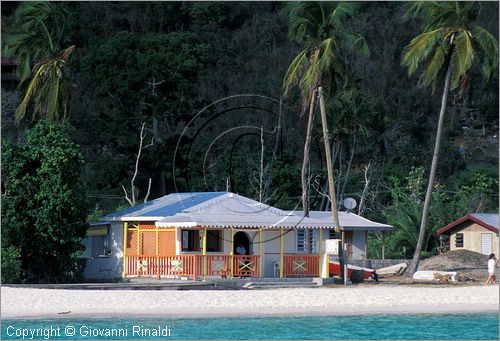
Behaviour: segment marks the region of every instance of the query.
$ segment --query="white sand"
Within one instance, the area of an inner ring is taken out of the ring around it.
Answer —
[[[37,318],[78,316],[82,317],[133,316],[162,316],[177,317],[188,316],[261,315],[271,314],[282,315],[327,315],[350,314],[396,313],[496,312],[499,310],[499,285],[487,286],[461,286],[441,287],[372,285],[374,286],[282,289],[235,291],[221,291],[199,290],[189,291],[145,290],[74,290],[17,288],[1,287],[1,318]],[[57,313],[71,311],[71,313],[63,315]]]

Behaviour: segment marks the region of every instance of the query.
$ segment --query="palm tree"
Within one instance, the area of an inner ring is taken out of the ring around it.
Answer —
[[[356,48],[360,49],[365,55],[369,52],[364,38],[359,34],[346,31],[344,25],[345,20],[354,14],[354,3],[342,2],[337,4],[330,2],[298,2],[289,4],[289,34],[291,38],[306,47],[294,58],[287,71],[283,83],[285,96],[293,86],[297,84],[301,91],[303,110],[309,105],[309,112],[301,176],[302,188],[302,200],[305,217],[309,212],[309,202],[307,178],[307,172],[309,161],[309,154],[314,116],[315,100],[317,89],[322,86],[332,95],[338,86],[342,87],[350,82],[350,71],[346,62],[348,54]]]
[[[67,115],[68,91],[68,85],[64,83],[63,72],[65,64],[74,50],[74,45],[61,49],[61,42],[64,30],[66,13],[60,5],[47,2],[23,2],[16,11],[16,32],[7,38],[6,43],[5,54],[19,59],[20,86],[26,84],[22,100],[16,112],[16,122],[19,123],[24,117],[30,103],[34,103],[33,117],[38,113],[44,115],[50,120],[64,119]]]
[[[421,64],[424,64],[420,81],[420,85],[425,86],[432,85],[433,93],[438,85],[442,85],[444,80],[443,90],[434,150],[420,226],[419,235],[412,263],[409,269],[410,273],[415,272],[419,261],[428,219],[431,197],[434,184],[440,146],[443,124],[447,103],[447,98],[449,91],[455,89],[467,80],[467,73],[476,57],[475,50],[479,49],[482,53],[483,77],[488,80],[498,63],[498,43],[492,34],[474,23],[481,9],[481,4],[477,2],[431,2],[423,1],[412,4],[408,9],[408,14],[413,17],[422,17],[425,23],[423,33],[414,38],[404,49],[402,64],[408,68],[409,77],[415,73]]]

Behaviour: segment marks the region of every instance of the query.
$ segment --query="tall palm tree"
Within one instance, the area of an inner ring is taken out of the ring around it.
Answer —
[[[477,55],[476,50],[481,52],[482,69],[484,78],[488,80],[498,64],[498,41],[488,31],[474,23],[481,9],[481,4],[477,2],[431,2],[423,1],[411,4],[407,11],[410,16],[423,18],[425,25],[422,33],[416,37],[405,47],[402,62],[408,69],[409,76],[415,73],[423,63],[422,74],[420,80],[420,85],[425,86],[432,85],[433,93],[438,85],[443,85],[443,90],[436,134],[436,139],[420,226],[419,236],[411,265],[409,269],[410,273],[416,272],[424,239],[429,213],[429,209],[438,160],[443,124],[447,103],[447,98],[449,91],[455,89],[467,80],[467,73]]]
[[[20,80],[20,85],[25,85],[24,95],[15,115],[17,123],[23,119],[30,103],[34,102],[33,117],[38,113],[45,116],[50,120],[64,119],[67,115],[68,89],[63,77],[65,64],[74,50],[74,46],[70,46],[63,49],[61,46],[65,24],[66,13],[60,5],[47,2],[23,2],[16,11],[16,31],[6,39],[5,55],[19,58],[20,64],[19,68]]]
[[[292,39],[306,47],[294,58],[287,71],[283,83],[285,96],[293,86],[297,84],[301,91],[303,110],[309,105],[309,112],[301,176],[302,184],[302,200],[305,217],[309,212],[309,200],[307,178],[307,172],[309,161],[309,154],[313,125],[316,91],[318,87],[324,87],[327,93],[333,94],[338,86],[342,87],[350,82],[350,72],[347,62],[347,55],[355,49],[360,49],[364,54],[368,54],[368,48],[364,39],[360,34],[349,32],[345,29],[345,21],[354,13],[355,7],[353,3],[345,2],[336,3],[328,2],[298,2],[289,4],[289,34]]]

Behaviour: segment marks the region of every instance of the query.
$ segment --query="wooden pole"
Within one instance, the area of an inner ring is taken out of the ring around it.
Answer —
[[[203,278],[204,282],[206,280],[207,270],[206,248],[207,233],[207,229],[208,228],[204,227],[203,240],[202,238],[203,243],[202,247],[203,265]]]
[[[127,262],[126,253],[128,238],[128,222],[124,222],[123,227],[123,268],[122,277],[126,278],[127,274]]]
[[[384,261],[385,257],[385,233],[386,232],[382,231],[382,258]]]
[[[231,233],[230,240],[230,263],[231,278],[233,277],[234,273],[234,231],[232,226],[230,229],[230,235]]]
[[[155,225],[156,231],[155,230],[156,238],[156,265],[157,279],[160,279],[160,274],[159,257],[159,233],[158,226]]]
[[[335,228],[335,230],[337,233],[341,232],[341,247],[340,254],[344,256],[343,247],[344,249],[345,238],[344,231],[341,229],[338,216],[337,203],[335,189],[334,184],[333,165],[331,156],[330,139],[328,128],[325,106],[324,100],[322,92],[322,87],[318,87],[318,93],[320,105],[321,116],[323,132],[323,137],[325,149],[325,154],[327,165],[327,169],[329,189],[329,194],[331,202],[331,206],[332,216]],[[341,257],[340,260],[340,266],[342,270],[343,268],[344,257]],[[345,274],[342,273],[342,276],[345,277]]]
[[[368,241],[368,231],[365,231],[365,243],[364,248],[365,260],[369,259],[368,258],[367,251],[368,253],[368,247],[367,249]]]
[[[322,260],[322,245],[323,233],[323,229],[321,228],[319,229],[318,254],[318,277],[322,278]]]
[[[343,268],[343,276],[344,284],[346,287],[347,283],[348,276],[347,261],[346,251],[348,248],[347,244],[346,242],[343,246],[343,251],[344,255],[343,257],[344,261]]]
[[[284,276],[284,235],[284,230],[285,229],[281,228],[280,233],[280,278],[283,278]]]
[[[259,267],[259,277],[262,277],[263,275],[263,271],[262,266],[263,262],[262,247],[262,227],[260,227],[259,230]]]

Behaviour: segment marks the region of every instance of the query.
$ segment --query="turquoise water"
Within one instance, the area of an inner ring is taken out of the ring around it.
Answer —
[[[174,319],[170,318],[162,319],[132,319],[128,318],[90,319],[16,320],[2,320],[1,339],[23,339],[22,333],[26,333],[24,339],[43,339],[54,340],[69,339],[92,340],[153,339],[180,339],[189,340],[218,339],[223,340],[232,339],[236,340],[255,339],[293,340],[316,339],[367,339],[392,340],[417,339],[438,340],[479,339],[499,340],[499,316],[495,314],[449,314],[447,315],[377,315],[355,316],[259,317]]]

